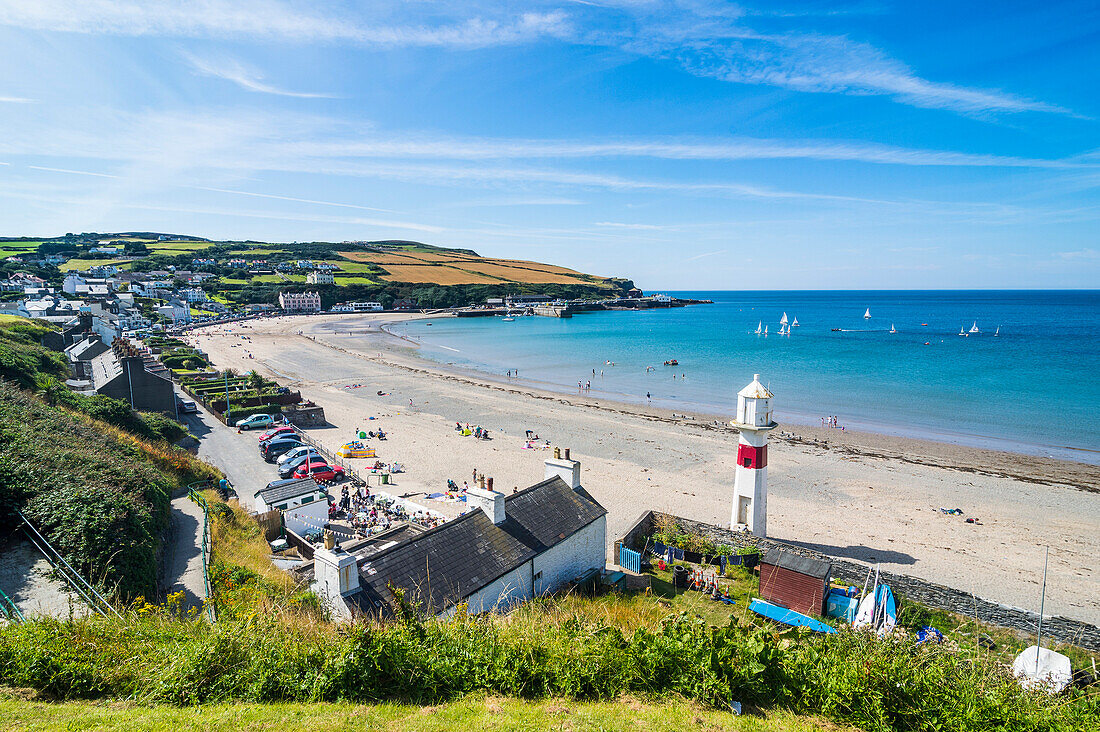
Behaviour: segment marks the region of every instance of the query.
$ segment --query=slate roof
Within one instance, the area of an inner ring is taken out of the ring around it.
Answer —
[[[824,579],[828,577],[831,571],[831,563],[778,550],[770,550],[761,559],[761,563],[789,570],[820,579]]]
[[[269,488],[260,489],[254,495],[261,498],[269,506],[317,491],[319,486],[313,478],[309,477],[296,480]]]
[[[361,591],[346,599],[360,610],[384,613],[392,601],[391,585],[405,590],[405,598],[430,614],[437,614],[502,577],[606,514],[606,510],[586,494],[575,492],[559,477],[554,477],[505,498],[506,519],[498,527],[480,510],[475,510],[370,557],[359,563]]]

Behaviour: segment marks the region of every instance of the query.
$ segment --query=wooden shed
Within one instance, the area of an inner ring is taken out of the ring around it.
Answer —
[[[831,563],[777,550],[771,550],[760,559],[760,595],[764,599],[794,611],[821,616],[824,612],[824,604],[828,591],[831,574]]]

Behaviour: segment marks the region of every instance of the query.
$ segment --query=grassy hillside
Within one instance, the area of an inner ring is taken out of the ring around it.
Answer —
[[[215,471],[164,439],[176,440],[187,433],[179,424],[162,415],[136,412],[125,402],[101,396],[83,396],[69,391],[62,381],[69,374],[65,356],[38,345],[39,339],[53,327],[19,319],[0,322],[0,525],[14,525],[16,508],[23,511],[85,578],[124,601],[137,596],[155,597],[157,585],[156,554],[167,522],[169,494],[189,482],[216,475]]]
[[[52,271],[59,282],[61,273],[103,264],[134,271],[151,271],[171,267],[215,273],[218,278],[202,284],[205,290],[231,303],[275,303],[280,291],[320,290],[325,308],[341,301],[372,300],[388,305],[401,298],[417,299],[423,307],[440,307],[468,303],[508,294],[543,294],[558,297],[600,298],[624,293],[634,285],[627,279],[586,274],[563,266],[520,260],[484,257],[469,249],[448,249],[411,241],[266,243],[253,241],[211,241],[195,237],[161,242],[155,233],[87,234],[52,239],[0,240],[0,247],[9,254],[60,252],[73,258]],[[297,263],[300,259],[334,266],[333,285],[308,285],[305,281],[306,269],[291,268],[275,271],[279,263]],[[120,248],[116,254],[93,254],[90,250],[104,243]]]

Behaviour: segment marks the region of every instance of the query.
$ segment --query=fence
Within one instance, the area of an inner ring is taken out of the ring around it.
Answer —
[[[619,565],[625,569],[637,574],[641,572],[641,553],[624,547],[620,547],[619,556]]]
[[[11,622],[23,622],[25,618],[19,609],[11,599],[0,589],[0,618],[5,618]]]
[[[119,612],[81,576],[31,523],[22,512],[17,510],[17,514],[23,522],[22,527],[25,534],[34,546],[42,553],[53,568],[63,579],[71,585],[93,611],[105,617],[109,614],[121,619]]]
[[[333,453],[312,437],[305,432],[300,430],[299,433],[302,441],[309,445],[319,454],[326,459],[329,464],[343,468],[345,474],[352,483],[356,485],[368,485],[365,475],[342,461]]]
[[[211,480],[194,483],[188,486],[188,497],[203,509],[203,527],[201,543],[201,551],[203,567],[204,593],[204,607],[211,622],[216,621],[216,613],[214,603],[211,598],[211,587],[209,575],[209,567],[211,560],[209,511],[207,502],[199,491],[211,488],[213,484]]]

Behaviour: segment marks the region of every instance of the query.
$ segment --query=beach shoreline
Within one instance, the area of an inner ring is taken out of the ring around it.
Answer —
[[[724,423],[730,415],[688,414],[576,394],[568,395],[424,359],[413,342],[385,332],[381,326],[409,318],[401,313],[334,316],[286,316],[199,329],[188,335],[221,367],[267,372],[322,405],[334,429],[318,430],[315,436],[334,443],[373,416],[391,437],[378,446],[383,460],[398,459],[408,467],[397,487],[416,501],[453,479],[461,485],[474,468],[494,477],[503,490],[540,481],[546,450],[525,450],[524,430],[531,429],[580,458],[585,486],[608,510],[608,540],[620,534],[647,508],[719,525],[728,524],[738,435]],[[1100,610],[1088,598],[1100,595],[1094,558],[1100,553],[1095,527],[1100,524],[1100,470],[1092,465],[949,444],[828,428],[782,425],[772,436],[769,471],[769,537],[818,549],[823,553],[950,585],[996,602],[1037,609],[1042,570],[1041,545],[1051,546],[1051,584],[1047,598],[1047,611],[1092,623],[1100,623]],[[493,431],[492,441],[463,440],[455,431],[455,422],[479,424]],[[964,516],[945,515],[940,508],[963,508]]]

